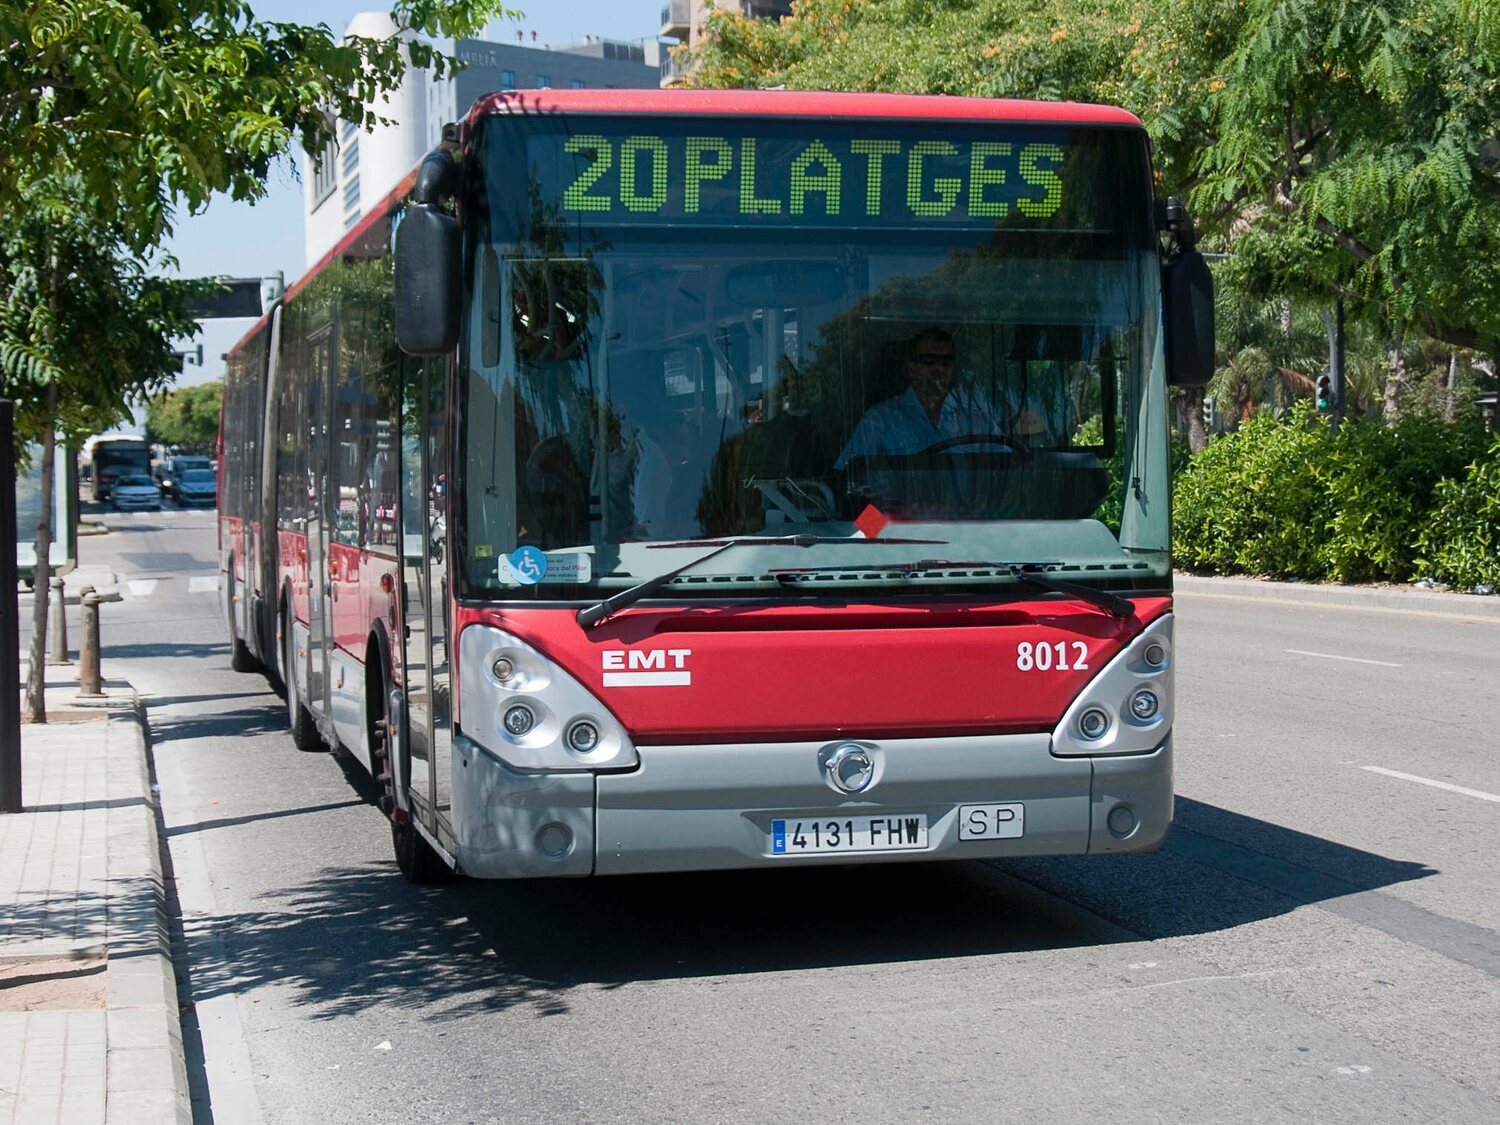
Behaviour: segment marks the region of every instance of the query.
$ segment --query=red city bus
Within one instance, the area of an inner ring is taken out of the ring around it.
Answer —
[[[221,553],[235,668],[262,666],[284,693],[298,746],[343,745],[381,780],[400,869],[415,880],[457,869],[490,878],[1146,850],[1159,846],[1172,818],[1173,624],[1169,548],[1168,385],[1203,381],[1212,330],[1211,282],[1181,210],[1155,201],[1145,131],[1131,114],[1099,106],[888,95],[636,90],[505,93],[483,98],[407,182],[304,277],[231,353],[223,417]]]

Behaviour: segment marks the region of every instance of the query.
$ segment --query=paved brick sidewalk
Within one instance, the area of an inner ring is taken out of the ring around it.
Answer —
[[[0,816],[0,1125],[41,1123],[140,1125],[191,1121],[167,925],[154,800],[149,785],[142,725],[129,687],[110,685],[114,706],[106,710],[81,709],[71,702],[77,683],[52,682],[68,669],[49,667],[49,712],[55,720],[44,726],[23,726],[23,813]]]

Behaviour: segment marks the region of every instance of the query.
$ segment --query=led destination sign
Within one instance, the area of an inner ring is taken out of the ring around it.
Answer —
[[[998,222],[1021,227],[1089,227],[1090,182],[1100,180],[1101,154],[1118,152],[1114,145],[1076,144],[1060,130],[931,130],[855,135],[768,126],[756,133],[713,128],[718,122],[639,121],[608,131],[597,120],[575,124],[576,132],[537,131],[525,140],[525,160],[542,197],[566,222],[603,226],[649,225],[873,227],[985,226]]]

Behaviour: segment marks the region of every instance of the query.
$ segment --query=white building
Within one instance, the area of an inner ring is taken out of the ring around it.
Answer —
[[[366,214],[388,195],[440,139],[443,125],[458,119],[479,95],[496,90],[530,88],[646,88],[660,85],[663,54],[654,38],[641,43],[623,43],[591,37],[583,43],[557,49],[474,39],[449,40],[439,48],[467,64],[461,72],[437,82],[427,72],[412,70],[387,101],[371,104],[376,115],[391,122],[366,133],[358,123],[339,122],[335,141],[315,168],[311,157],[302,157],[306,263],[310,269]],[[395,25],[385,13],[369,12],[354,16],[344,34],[386,38],[396,35]]]

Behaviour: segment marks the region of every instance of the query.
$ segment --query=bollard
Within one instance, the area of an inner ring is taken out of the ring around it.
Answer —
[[[52,623],[52,640],[51,653],[48,659],[49,664],[69,664],[66,616],[65,584],[62,578],[55,577],[50,581],[53,596],[51,609]]]
[[[81,592],[81,633],[79,667],[81,697],[98,697],[103,695],[100,668],[99,604],[103,599],[90,587],[85,587]]]

